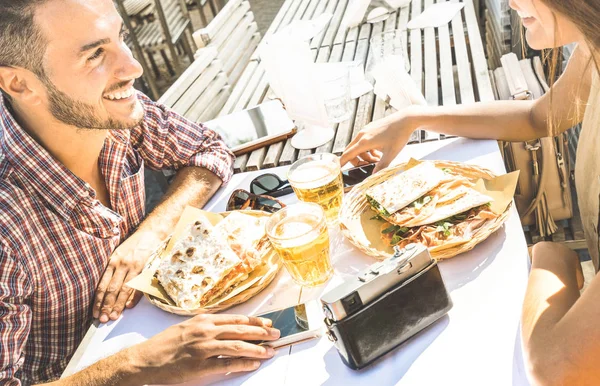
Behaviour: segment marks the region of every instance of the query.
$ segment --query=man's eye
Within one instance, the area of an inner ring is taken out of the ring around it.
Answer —
[[[98,48],[93,55],[88,58],[88,61],[93,61],[101,57],[104,52],[104,49],[102,48]]]

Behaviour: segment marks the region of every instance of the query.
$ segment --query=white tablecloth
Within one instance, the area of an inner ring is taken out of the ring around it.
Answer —
[[[280,350],[274,359],[264,363],[255,373],[207,379],[193,384],[255,385],[379,385],[526,385],[519,330],[520,312],[528,275],[528,260],[526,243],[515,207],[504,227],[470,252],[440,263],[440,269],[455,305],[448,315],[375,364],[361,371],[352,371],[343,365],[336,350],[326,337]],[[119,320],[92,329],[80,359],[72,368],[80,369],[123,348],[147,339],[171,325],[185,319],[159,310],[143,299],[135,309],[126,311]],[[324,287],[302,292],[283,269],[267,289],[243,305],[230,309],[229,313],[255,314],[291,305],[314,298],[341,282],[342,278],[353,275],[375,261],[358,251],[338,233],[334,232],[331,237],[335,277]],[[481,165],[499,174],[506,173],[495,141],[478,141],[462,139],[452,139],[409,146],[402,151],[395,162],[405,161],[411,158],[452,160]],[[236,175],[230,183],[219,191],[206,207],[212,211],[223,211],[230,193],[237,188],[249,188],[250,181],[264,171]],[[284,177],[288,166],[270,170]],[[282,201],[289,203],[296,201],[295,195],[288,195]]]

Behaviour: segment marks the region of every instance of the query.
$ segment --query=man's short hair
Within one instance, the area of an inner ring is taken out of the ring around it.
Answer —
[[[38,78],[42,79],[46,78],[43,65],[43,58],[45,53],[47,42],[39,28],[35,25],[34,18],[34,12],[36,7],[48,1],[49,0],[0,0],[0,66],[19,67],[32,71]],[[7,95],[2,89],[2,94]]]

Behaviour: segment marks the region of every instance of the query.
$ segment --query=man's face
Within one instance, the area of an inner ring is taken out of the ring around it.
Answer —
[[[36,10],[35,21],[48,42],[43,64],[48,79],[42,79],[47,91],[47,99],[44,103],[53,116],[63,123],[85,129],[126,129],[134,127],[142,120],[144,111],[133,89],[134,80],[142,75],[142,68],[123,41],[122,21],[111,0],[51,0]]]

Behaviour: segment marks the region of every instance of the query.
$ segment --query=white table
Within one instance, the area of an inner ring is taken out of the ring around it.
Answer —
[[[346,368],[339,358],[336,350],[326,337],[281,350],[273,359],[263,364],[259,371],[249,374],[207,379],[195,384],[256,385],[346,385],[376,384],[381,385],[527,385],[523,361],[519,331],[520,312],[528,275],[528,260],[526,243],[515,206],[504,227],[468,253],[440,263],[440,269],[455,305],[448,315],[375,364],[359,372]],[[75,356],[81,359],[72,368],[81,368],[123,348],[147,339],[171,325],[185,319],[161,311],[143,299],[135,309],[126,311],[120,319],[90,330],[85,347]],[[300,292],[284,268],[267,289],[243,305],[230,309],[230,313],[254,314],[285,307],[314,298],[341,282],[342,278],[353,275],[375,261],[356,250],[338,232],[331,235],[335,277],[323,288]],[[496,142],[453,139],[408,146],[398,157],[397,162],[405,161],[412,157],[420,159],[443,159],[477,164],[486,167],[499,174],[506,173]],[[239,187],[248,189],[250,181],[262,171],[236,175],[230,183],[219,191],[206,207],[213,211],[223,211],[230,192]],[[272,169],[283,177],[288,167]],[[291,203],[296,200],[295,195],[285,196],[284,201]]]

